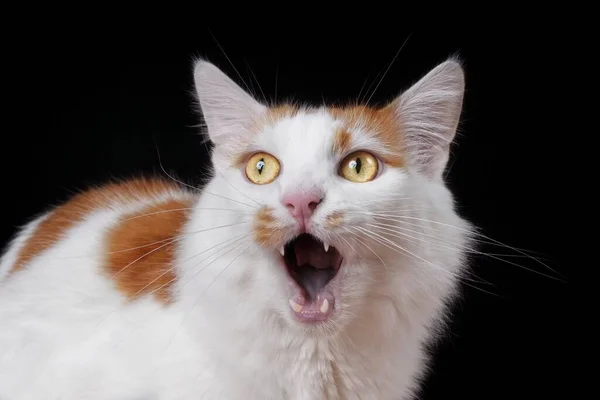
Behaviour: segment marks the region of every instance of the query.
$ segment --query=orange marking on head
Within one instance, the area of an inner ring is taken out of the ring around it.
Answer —
[[[60,241],[67,231],[81,221],[93,211],[99,209],[117,201],[131,201],[137,198],[142,198],[166,192],[166,191],[180,188],[172,183],[159,180],[138,179],[125,182],[113,183],[88,190],[77,195],[52,211],[47,218],[39,224],[20,250],[10,272],[19,271],[34,258]]]
[[[352,138],[351,133],[347,130],[342,128],[338,129],[335,135],[333,143],[333,152],[341,156],[349,150],[351,144]]]
[[[256,241],[263,246],[273,247],[279,244],[283,238],[283,231],[276,225],[276,219],[273,215],[273,209],[266,207],[258,211],[254,219],[253,233]]]
[[[382,156],[384,162],[393,167],[400,167],[404,165],[402,134],[401,129],[392,105],[381,108],[376,108],[364,106],[336,107],[331,107],[327,109],[331,116],[343,122],[342,130],[351,131],[360,127],[365,127],[371,130],[377,140],[378,140],[385,146],[389,153]]]
[[[277,105],[279,106],[270,107],[267,111],[263,123],[273,125],[279,121],[286,118],[290,118],[296,116],[300,109],[300,108],[294,105],[289,104]]]
[[[289,104],[283,104],[268,108],[265,114],[253,121],[250,127],[250,131],[256,133],[261,131],[266,126],[274,126],[279,121],[286,118],[290,118],[296,116],[300,109],[299,107]],[[244,152],[231,154],[231,160],[232,166],[240,168],[243,167],[245,162],[249,155]]]
[[[107,258],[105,262],[105,268],[110,278],[114,280],[118,289],[130,299],[150,293],[154,294],[157,298],[166,303],[171,302],[170,289],[176,278],[176,272],[174,268],[174,251],[179,245],[179,239],[183,227],[188,218],[193,202],[190,198],[183,200],[171,200],[147,207],[137,212],[124,216],[121,220],[109,233],[107,239]]]
[[[344,219],[344,213],[340,211],[335,211],[326,217],[325,226],[329,229],[335,228],[341,225]]]

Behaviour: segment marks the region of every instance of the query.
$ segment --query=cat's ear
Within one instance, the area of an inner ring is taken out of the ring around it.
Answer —
[[[392,108],[402,128],[403,139],[407,158],[412,165],[429,178],[434,179],[440,179],[448,161],[450,145],[454,139],[462,110],[464,90],[465,85],[463,67],[457,59],[452,58],[440,64],[423,77],[397,98],[388,107]]]
[[[212,63],[202,59],[195,61],[194,70],[194,81],[197,97],[207,128],[209,138],[217,146],[237,142],[245,135],[249,134],[249,126],[254,119],[266,111],[266,107],[255,99]]]

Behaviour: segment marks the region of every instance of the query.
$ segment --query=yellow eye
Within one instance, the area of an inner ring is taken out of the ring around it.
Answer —
[[[379,168],[379,166],[377,158],[371,154],[365,151],[357,151],[345,157],[340,166],[340,173],[342,177],[352,182],[361,183],[367,182],[373,180],[377,175]]]
[[[280,163],[275,157],[267,153],[261,152],[253,155],[249,160],[246,166],[246,175],[250,181],[256,184],[267,184],[273,182],[278,177],[280,170]]]

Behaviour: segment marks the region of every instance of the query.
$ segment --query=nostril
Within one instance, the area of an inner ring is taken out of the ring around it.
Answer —
[[[286,204],[287,209],[291,212],[295,211],[295,206],[291,203],[287,203],[289,204]]]
[[[321,200],[317,200],[319,201],[314,201],[310,202],[308,206],[311,211],[311,212],[315,212],[314,211],[321,202]]]

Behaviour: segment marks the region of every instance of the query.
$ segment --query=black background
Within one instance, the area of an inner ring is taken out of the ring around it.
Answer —
[[[552,28],[465,29],[459,34],[453,30],[403,29],[382,26],[352,30],[345,25],[325,27],[305,21],[304,28],[260,26],[240,30],[199,27],[192,32],[175,33],[163,26],[148,26],[112,36],[110,23],[88,30],[62,28],[60,24],[36,32],[30,44],[18,48],[18,55],[4,59],[12,72],[4,76],[4,86],[16,89],[5,109],[5,120],[14,122],[3,137],[1,166],[5,186],[13,192],[0,227],[0,242],[6,242],[19,224],[78,190],[111,178],[145,174],[162,174],[158,154],[166,171],[189,183],[197,182],[207,164],[207,150],[198,137],[199,115],[192,102],[192,59],[197,56],[209,58],[239,83],[242,82],[225,55],[259,96],[281,100],[292,97],[305,102],[352,101],[369,88],[372,104],[390,99],[450,55],[457,54],[464,60],[467,87],[460,135],[453,149],[447,181],[456,194],[459,212],[479,226],[487,236],[514,247],[533,252],[558,274],[513,250],[495,246],[482,247],[482,251],[504,256],[475,258],[473,268],[478,277],[488,282],[464,287],[464,300],[456,306],[449,334],[436,348],[436,362],[422,394],[423,399],[497,399],[577,398],[569,379],[572,366],[566,359],[573,350],[568,340],[571,292],[579,266],[566,263],[565,232],[561,225],[567,222],[566,202],[570,181],[563,166],[568,156],[564,139],[569,116],[565,115],[565,94],[577,77],[566,72],[566,65],[577,65],[578,59],[567,43],[573,39]],[[405,41],[404,47],[382,81],[381,76]],[[561,277],[565,283],[539,274]]]

